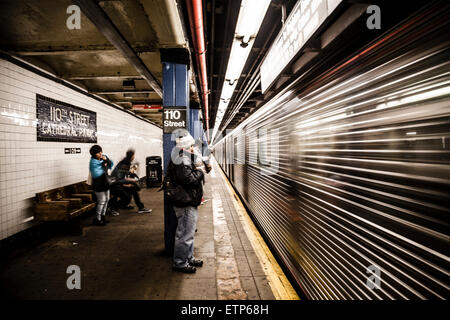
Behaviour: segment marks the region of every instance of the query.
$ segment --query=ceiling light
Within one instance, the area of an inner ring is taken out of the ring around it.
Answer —
[[[271,0],[242,0],[238,19],[235,32],[236,36],[244,36],[248,39],[252,37],[256,37],[267,10]]]
[[[242,48],[246,48],[248,46],[250,39],[245,37],[243,37],[241,41],[240,45]]]
[[[211,141],[214,141],[214,139],[222,120],[222,116],[225,112],[231,99],[240,76],[247,60],[247,59],[266,13],[270,3],[270,0],[242,0],[238,18],[234,34],[234,38],[226,71],[225,76],[226,81],[224,81],[221,94],[221,100],[223,113],[217,113],[216,117]]]
[[[234,89],[237,83],[236,84],[236,80],[233,84],[231,84],[227,82],[224,83],[222,88],[221,95],[221,101],[223,101],[230,100],[234,92]]]
[[[135,87],[135,83],[134,80],[124,80],[122,85],[123,89],[128,90],[133,90],[137,87]]]

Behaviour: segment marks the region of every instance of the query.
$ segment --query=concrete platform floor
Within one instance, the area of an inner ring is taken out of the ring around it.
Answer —
[[[237,200],[218,166],[214,163],[213,170],[207,177],[204,196],[209,202],[199,207],[198,231],[195,236],[195,257],[204,260],[204,266],[194,274],[184,274],[171,271],[172,259],[164,255],[164,239],[163,194],[155,188],[141,190],[143,204],[154,211],[150,214],[139,214],[132,210],[121,210],[119,216],[108,217],[111,222],[105,227],[92,226],[92,216],[83,218],[83,234],[77,236],[61,233],[44,242],[1,263],[0,272],[1,296],[14,299],[159,299],[182,300],[219,299],[299,299],[271,254],[261,247],[263,241],[242,211],[243,207]],[[68,290],[66,283],[69,276],[66,272],[69,265],[79,265],[81,273],[81,289]]]

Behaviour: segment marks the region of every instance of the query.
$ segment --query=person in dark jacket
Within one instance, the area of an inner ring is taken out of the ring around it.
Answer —
[[[174,183],[182,187],[186,193],[190,195],[188,203],[181,206],[179,203],[173,205],[174,210],[178,223],[175,238],[173,264],[173,270],[188,273],[194,273],[197,267],[203,266],[203,261],[194,258],[194,237],[198,216],[197,206],[201,203],[203,192],[202,182],[204,178],[203,172],[195,167],[194,158],[194,147],[195,141],[187,131],[176,139],[176,145],[174,154],[169,165],[167,174]]]
[[[106,219],[106,212],[107,206],[109,199],[109,185],[107,181],[107,170],[112,168],[113,163],[108,157],[108,156],[102,153],[102,149],[99,145],[95,145],[90,148],[91,160],[90,158],[89,168],[92,179],[92,186],[95,193],[97,199],[97,203],[96,216],[94,219],[94,225],[100,226],[104,226],[108,222]]]
[[[116,198],[113,204],[113,210],[116,206],[122,209],[134,209],[129,205],[132,196],[138,208],[138,213],[150,213],[153,211],[151,209],[147,209],[142,202],[139,195],[140,188],[135,178],[130,176],[134,174],[134,170],[131,168],[131,164],[134,159],[135,155],[135,151],[133,149],[129,149],[126,153],[125,158],[121,160],[113,170],[111,175],[117,178],[117,180],[112,187],[112,193],[117,197],[121,199],[116,202]]]

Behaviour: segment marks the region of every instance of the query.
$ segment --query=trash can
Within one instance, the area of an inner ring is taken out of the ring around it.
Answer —
[[[151,156],[146,158],[146,183],[147,187],[160,187],[162,182],[162,161],[160,156]]]

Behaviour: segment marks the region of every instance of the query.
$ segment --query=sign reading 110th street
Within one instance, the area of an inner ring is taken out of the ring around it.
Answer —
[[[186,107],[182,106],[171,106],[169,107],[165,106],[163,110],[163,133],[172,133],[174,130],[182,128],[186,130],[187,126],[186,111]]]
[[[97,134],[96,113],[61,101],[59,101],[36,94],[37,137],[37,141],[51,141],[72,142],[93,143],[97,143]]]

